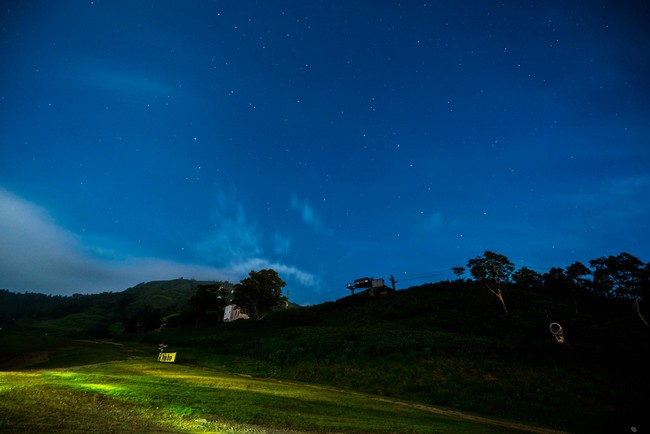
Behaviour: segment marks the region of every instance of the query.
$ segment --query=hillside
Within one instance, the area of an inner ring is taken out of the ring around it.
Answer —
[[[180,354],[177,362],[225,368],[237,373],[331,385],[348,389],[582,433],[629,432],[630,427],[647,427],[644,415],[650,344],[649,333],[624,300],[595,298],[583,300],[577,309],[573,299],[538,291],[510,288],[506,292],[510,313],[504,313],[496,300],[471,281],[456,281],[426,285],[403,290],[386,297],[351,296],[315,306],[278,311],[259,321],[241,321],[203,326],[170,326],[158,331],[110,336],[141,340],[153,347],[163,341]],[[14,327],[67,327],[70,333],[79,317],[85,319],[84,328],[98,327],[109,312],[119,311],[121,300],[125,309],[140,305],[154,307],[167,314],[180,310],[198,282],[180,280],[139,285],[122,293],[96,298],[102,303],[86,305],[86,309],[57,318],[20,319]],[[562,325],[566,342],[558,344],[548,328],[552,321]]]
[[[44,330],[51,334],[62,336],[80,338],[98,338],[121,337],[124,333],[148,331],[158,327],[166,318],[190,310],[188,301],[200,285],[218,284],[230,287],[231,283],[225,282],[201,281],[182,279],[155,281],[139,284],[123,291],[84,295],[78,294],[67,297],[29,293],[19,294],[0,289],[0,323],[11,323],[29,318],[28,322],[22,321],[23,325]]]
[[[186,346],[206,349],[200,363],[230,364],[233,369],[248,369],[251,374],[330,384],[356,390],[560,428],[578,432],[613,432],[614,427],[646,425],[639,420],[645,412],[641,402],[645,401],[650,347],[648,331],[637,319],[629,305],[615,300],[592,299],[577,311],[574,302],[523,290],[507,292],[511,313],[502,312],[497,301],[470,282],[443,282],[400,291],[389,297],[375,298],[352,296],[321,305],[279,312],[260,322],[238,322],[205,329],[167,330],[151,339],[164,339],[171,346]],[[550,322],[558,322],[564,329],[565,343],[558,344],[549,329]]]

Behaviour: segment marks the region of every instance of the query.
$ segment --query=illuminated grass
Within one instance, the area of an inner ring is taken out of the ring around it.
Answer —
[[[450,416],[423,406],[383,400],[379,397],[318,386],[248,377],[215,370],[175,364],[162,364],[132,360],[65,370],[45,370],[26,373],[0,372],[0,382],[3,386],[0,404],[0,432],[62,432],[73,431],[96,432],[305,432],[309,431],[383,433],[450,433],[461,432],[484,433],[522,432],[479,420],[473,421]]]

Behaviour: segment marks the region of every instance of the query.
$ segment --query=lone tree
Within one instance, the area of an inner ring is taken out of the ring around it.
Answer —
[[[589,261],[592,268],[594,268],[593,277],[594,285],[597,291],[603,295],[613,297],[631,300],[633,308],[640,320],[648,327],[648,323],[641,313],[640,308],[641,301],[643,301],[649,278],[647,270],[642,261],[632,255],[626,253],[622,253],[617,256],[602,257],[594,260]]]
[[[465,272],[465,268],[461,266],[454,266],[456,267],[452,267],[451,269],[454,275],[460,280],[462,276]]]
[[[490,251],[486,251],[483,256],[479,256],[474,259],[469,260],[467,264],[471,274],[481,285],[498,298],[503,308],[504,312],[508,312],[503,295],[502,289],[504,285],[510,282],[510,277],[514,270],[514,264],[509,261],[507,257]]]
[[[235,285],[233,303],[237,305],[241,310],[253,318],[259,320],[268,314],[271,310],[288,299],[282,295],[281,289],[287,284],[278,276],[278,273],[272,269],[264,269],[257,272],[253,270],[249,273],[249,277],[243,279],[239,284]]]

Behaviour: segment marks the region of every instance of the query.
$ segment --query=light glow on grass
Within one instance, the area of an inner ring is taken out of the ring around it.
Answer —
[[[78,377],[78,374],[74,372],[64,371],[47,371],[41,374],[41,375],[45,377],[55,378],[74,379]]]
[[[99,392],[111,395],[120,395],[128,389],[114,385],[95,383],[81,383],[74,386],[77,388],[93,391]]]
[[[34,372],[14,371],[0,371],[0,378],[4,381],[21,380],[23,379],[36,378],[40,375]]]
[[[153,377],[168,380],[180,380],[179,383],[197,386],[198,385],[235,391],[252,392],[280,397],[305,399],[320,402],[327,401],[337,403],[341,402],[341,390],[317,385],[264,378],[257,378],[225,372],[215,371],[210,375],[202,375],[184,370],[182,365],[175,365],[176,371],[168,369],[144,368],[138,372]],[[367,395],[351,391],[345,391],[347,398],[357,397],[361,399],[366,399]]]
[[[97,418],[113,421],[116,431],[124,431],[127,424],[142,426],[147,423],[150,431],[230,432],[263,433],[271,429],[277,431],[365,432],[371,433],[407,432],[414,433],[447,432],[500,433],[515,432],[496,425],[450,417],[444,414],[431,411],[424,406],[381,399],[375,396],[312,385],[244,376],[217,370],[184,365],[160,365],[152,361],[131,360],[64,370],[44,370],[32,375],[9,374],[0,373],[0,383],[21,388],[22,392],[17,394],[10,390],[2,396],[11,395],[11,400],[0,400],[0,412],[6,414],[19,413],[29,406],[19,404],[20,399],[27,403],[44,402],[52,408],[53,424],[61,417],[68,421],[83,420],[88,431],[92,431]],[[0,432],[6,421],[0,418]],[[35,431],[43,431],[43,426],[33,427]]]
[[[6,393],[18,387],[25,387],[25,385],[38,378],[38,374],[34,373],[23,372],[7,371],[9,372],[0,371],[0,393]]]

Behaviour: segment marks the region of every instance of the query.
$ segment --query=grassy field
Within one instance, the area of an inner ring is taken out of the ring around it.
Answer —
[[[535,299],[527,293],[511,294],[512,312],[505,315],[495,306],[485,304],[491,300],[478,291],[449,285],[402,290],[390,298],[367,300],[361,298],[347,299],[323,305],[280,312],[259,322],[244,321],[203,328],[170,328],[148,336],[152,345],[160,339],[173,346],[192,348],[193,363],[208,366],[220,366],[258,376],[313,383],[458,410],[584,434],[627,432],[634,426],[640,433],[648,424],[643,404],[646,393],[648,333],[634,317],[629,306],[585,306],[578,313],[572,303],[557,304],[551,299]],[[566,328],[567,343],[559,345],[548,330],[549,318],[558,319]]]
[[[646,432],[648,421],[646,406],[650,336],[625,301],[596,298],[581,300],[577,306],[572,298],[519,288],[507,293],[511,312],[504,314],[489,296],[468,282],[458,281],[412,288],[385,298],[349,297],[320,305],[277,311],[260,321],[217,323],[176,322],[158,329],[103,333],[120,327],[120,318],[98,313],[119,310],[120,301],[104,295],[106,306],[78,297],[69,300],[88,308],[27,315],[4,323],[0,335],[0,381],[0,432],[76,431],[129,432],[201,431],[224,432],[499,432],[533,430],[527,426],[493,422],[499,420],[578,433]],[[154,362],[160,341],[179,353],[177,364],[169,365]],[[558,344],[548,330],[549,321],[558,321],[565,328],[566,343]]]
[[[277,432],[435,433],[505,433],[532,432],[523,427],[406,402],[326,387],[251,377],[203,367],[155,362],[154,356],[78,367],[0,372],[0,433],[45,432],[100,432],[104,433],[141,432],[203,432],[254,433]]]

